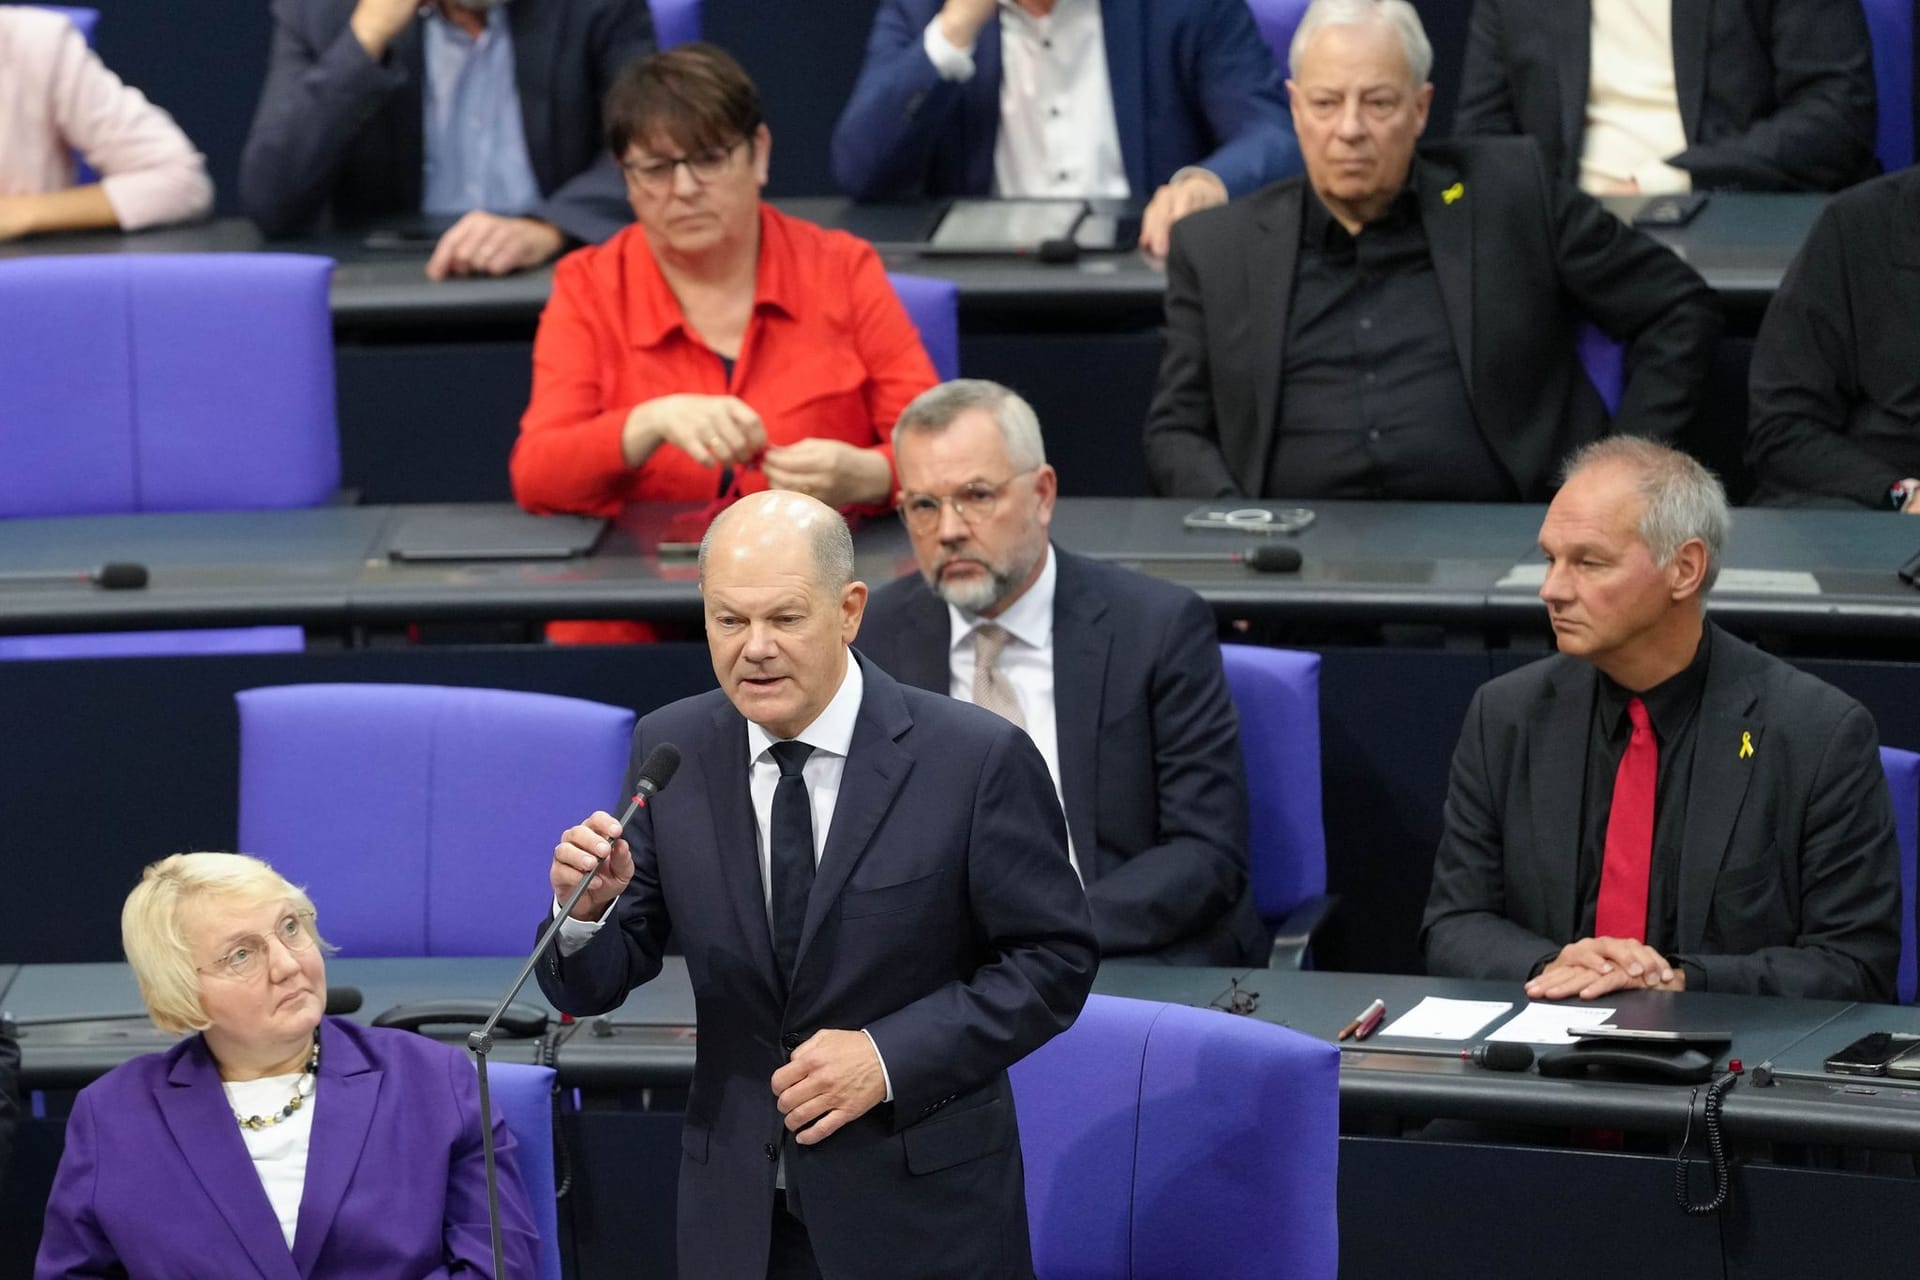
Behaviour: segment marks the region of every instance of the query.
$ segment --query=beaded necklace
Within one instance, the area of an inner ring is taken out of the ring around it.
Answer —
[[[313,1046],[302,1075],[296,1083],[294,1094],[283,1108],[271,1116],[242,1116],[236,1112],[235,1118],[241,1128],[256,1131],[277,1125],[301,1109],[306,1099],[311,1096],[317,1083],[317,1068],[320,1052],[319,1036],[316,1030]]]

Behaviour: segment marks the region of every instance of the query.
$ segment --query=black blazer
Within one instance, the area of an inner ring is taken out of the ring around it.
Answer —
[[[1899,856],[1873,719],[1853,698],[1715,628],[1696,734],[1679,872],[1677,958],[1688,964],[1690,989],[1842,1000],[1893,1000],[1901,941]],[[1586,661],[1557,655],[1495,679],[1475,694],[1454,755],[1440,844],[1421,935],[1428,971],[1434,975],[1524,980],[1576,936],[1577,862],[1589,725],[1598,674]]]
[[[1755,501],[1763,504],[1861,506],[1885,510],[1891,484],[1920,474],[1920,193],[1920,169],[1909,169],[1874,180],[1834,198],[1822,212],[1765,313],[1750,367],[1751,416],[1746,455],[1760,486]]]
[[[1549,497],[1556,467],[1571,450],[1609,432],[1606,410],[1576,358],[1576,329],[1585,319],[1626,344],[1626,382],[1611,430],[1672,441],[1699,412],[1721,319],[1712,294],[1694,271],[1654,241],[1626,226],[1589,198],[1550,178],[1535,147],[1523,138],[1422,145],[1418,185],[1422,219],[1443,303],[1478,426],[1525,501]],[[1181,497],[1317,496],[1302,492],[1266,495],[1307,179],[1301,176],[1175,223],[1168,266],[1166,349],[1144,432],[1148,466],[1158,492]]]
[[[1054,612],[1055,705],[1064,806],[1103,955],[1147,956],[1170,963],[1232,965],[1263,963],[1268,939],[1252,902],[1247,867],[1247,802],[1235,709],[1223,675],[1214,616],[1192,590],[1053,548],[1058,563]],[[862,652],[903,682],[943,694],[950,692],[950,617],[946,606],[916,572],[873,591],[859,638]]]
[[[1065,827],[1044,762],[1026,735],[989,711],[901,686],[864,660],[865,690],[805,923],[791,992],[775,969],[749,789],[746,722],[717,689],[646,715],[634,732],[633,768],[660,742],[677,743],[685,759],[673,783],[629,825],[636,874],[609,921],[582,950],[540,966],[539,985],[556,1007],[581,1016],[617,1008],[629,990],[655,976],[670,931],[684,949],[697,1005],[699,1043],[683,1135],[678,1211],[679,1275],[717,1280],[762,1280],[766,1273],[776,1161],[784,1130],[769,1080],[791,1049],[820,1028],[867,1029],[880,1050],[895,1096],[814,1147],[785,1142],[787,1188],[825,1275],[863,1280],[917,1274],[936,1255],[943,1274],[1014,1279],[1032,1276],[1017,1123],[1006,1068],[1070,1025],[1088,994],[1098,958],[1083,894],[1065,855]]]
[[[419,211],[423,188],[424,45],[417,20],[398,34],[380,63],[371,62],[347,25],[356,0],[272,0],[275,25],[268,74],[241,160],[239,187],[243,210],[271,237],[312,231],[327,213],[338,226]],[[616,74],[626,63],[653,51],[652,23],[645,0],[515,0],[507,9],[514,45],[515,76],[530,162],[544,201],[532,212],[579,242],[598,243],[632,221],[620,172],[606,148],[600,106]]]
[[[1691,173],[1696,189],[1835,191],[1876,173],[1876,95],[1870,38],[1859,0],[1676,0],[1672,9],[1672,41],[1676,91],[1687,148],[1666,162]],[[1525,134],[1539,141],[1556,176],[1577,183],[1589,87],[1591,18],[1590,0],[1475,0],[1453,127],[1456,136]]]

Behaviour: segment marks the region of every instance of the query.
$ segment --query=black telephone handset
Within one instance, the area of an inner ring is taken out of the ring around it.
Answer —
[[[496,1003],[489,999],[447,998],[400,1005],[387,1009],[372,1019],[372,1025],[419,1032],[431,1026],[484,1024]],[[509,1004],[497,1025],[498,1029],[518,1038],[538,1037],[546,1031],[550,1017],[544,1009],[525,1003]]]
[[[1659,1083],[1691,1084],[1704,1082],[1712,1076],[1713,1059],[1695,1048],[1609,1042],[1584,1041],[1543,1055],[1538,1060],[1539,1074],[1551,1077],[1578,1077],[1597,1069]]]

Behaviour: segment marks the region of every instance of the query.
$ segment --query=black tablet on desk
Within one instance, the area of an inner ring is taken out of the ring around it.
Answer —
[[[438,511],[409,514],[389,541],[388,555],[394,562],[435,563],[464,561],[565,560],[588,554],[603,536],[607,523],[604,519],[572,516],[535,516],[505,508],[482,511]]]

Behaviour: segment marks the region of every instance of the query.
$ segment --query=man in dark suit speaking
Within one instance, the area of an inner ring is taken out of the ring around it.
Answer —
[[[1103,955],[1211,965],[1264,964],[1267,939],[1250,897],[1247,859],[1247,803],[1235,710],[1226,685],[1212,612],[1192,590],[1060,550],[1048,542],[1057,488],[1034,410],[1010,389],[987,381],[959,380],[926,391],[905,409],[893,433],[901,506],[920,569],[874,591],[861,650],[901,681],[991,707],[1028,730],[1053,773],[1067,817],[1071,856],[1083,879]]]
[[[1422,939],[1429,971],[1437,975],[1523,980],[1532,999],[1596,998],[1629,986],[1846,1000],[1893,1000],[1900,941],[1900,883],[1893,821],[1871,717],[1854,699],[1704,622],[1702,602],[1716,575],[1729,514],[1719,483],[1692,458],[1647,441],[1618,437],[1577,454],[1539,533],[1547,568],[1542,590],[1561,654],[1495,679],[1475,694],[1456,750]]]
[[[701,547],[701,591],[718,689],[644,716],[634,733],[635,766],[659,743],[677,744],[685,761],[671,789],[650,802],[625,832],[603,811],[564,833],[550,870],[556,896],[569,895],[582,873],[605,859],[539,980],[556,1007],[579,1015],[605,1012],[658,972],[669,932],[678,932],[695,992],[700,1040],[683,1141],[679,1197],[679,1274],[725,1280],[765,1277],[1031,1277],[1020,1147],[1006,1068],[1073,1022],[1089,989],[1097,957],[1084,897],[1066,857],[1064,821],[1043,761],[1027,736],[991,712],[901,685],[850,651],[866,602],[845,523],[828,506],[788,491],[746,497],[716,519]]]

